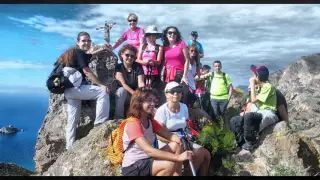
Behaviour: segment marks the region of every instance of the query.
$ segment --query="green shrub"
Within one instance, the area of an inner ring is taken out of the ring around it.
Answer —
[[[197,139],[197,142],[204,147],[210,151],[212,155],[217,154],[224,156],[234,152],[234,151],[236,147],[236,142],[234,133],[224,128],[224,122],[222,118],[218,117],[219,124],[213,123],[212,125],[208,125],[204,126],[200,133],[200,135]]]

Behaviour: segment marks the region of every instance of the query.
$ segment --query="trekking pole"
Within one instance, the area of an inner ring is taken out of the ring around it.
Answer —
[[[186,135],[184,131],[181,129],[181,131],[183,134],[180,138],[182,142],[184,150],[187,151],[185,150],[189,150],[193,151],[192,150],[189,144],[187,138],[186,140]],[[193,164],[189,159],[189,164],[192,171],[193,176],[196,176],[196,172],[194,168]]]
[[[200,109],[203,109],[202,102],[201,94],[199,93],[197,93],[197,96],[199,100],[200,105]]]
[[[152,70],[150,66],[150,65],[145,66],[147,67],[146,83],[146,87],[151,88],[151,76]]]

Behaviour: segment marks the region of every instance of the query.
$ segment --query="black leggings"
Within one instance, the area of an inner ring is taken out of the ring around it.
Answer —
[[[183,87],[183,94],[180,102],[184,103],[185,104],[190,108],[194,107],[193,106],[193,105],[197,99],[197,98],[193,90],[191,92],[189,86],[184,83],[186,82],[182,82],[181,84]]]
[[[256,136],[259,130],[259,126],[261,122],[262,118],[262,114],[254,112],[247,112],[243,118],[240,116],[236,116],[231,118],[230,123],[231,129],[236,135],[237,142],[243,140],[242,135],[246,141],[254,141],[256,140]]]

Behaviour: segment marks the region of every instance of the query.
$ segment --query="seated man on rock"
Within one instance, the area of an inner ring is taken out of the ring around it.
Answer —
[[[281,92],[275,89],[268,81],[269,71],[265,66],[261,66],[258,68],[254,66],[251,66],[251,69],[254,73],[253,77],[250,80],[250,89],[249,94],[251,103],[248,103],[243,116],[238,116],[231,118],[230,122],[232,131],[236,133],[238,145],[242,146],[243,149],[250,150],[253,148],[256,143],[256,134],[262,131],[266,127],[279,121],[279,119],[287,121],[288,119],[287,110],[287,105],[284,97]],[[260,90],[256,96],[255,84],[260,88]]]

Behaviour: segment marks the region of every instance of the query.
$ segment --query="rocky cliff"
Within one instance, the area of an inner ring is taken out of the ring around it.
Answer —
[[[13,163],[0,163],[0,176],[26,176],[35,175],[35,172],[29,170],[19,166]]]
[[[319,88],[320,54],[304,57],[282,70],[272,74],[271,79],[272,83],[283,92],[288,102],[289,112],[289,127],[285,122],[281,122],[273,126],[269,127],[264,131],[260,141],[260,146],[253,152],[240,151],[233,156],[235,162],[234,169],[236,175],[275,175],[281,171],[295,172],[295,175],[316,175],[319,171],[319,147],[320,143],[318,139],[320,134],[317,130],[319,119]],[[41,175],[87,175],[91,176],[108,175],[120,175],[119,168],[110,167],[105,157],[108,135],[115,126],[115,121],[109,121],[97,127],[93,128],[92,123],[95,115],[94,102],[83,102],[81,120],[77,129],[77,140],[71,150],[65,151],[65,136],[66,116],[65,105],[63,100],[63,96],[55,95],[50,95],[50,104],[42,126],[39,131],[35,157],[36,169]],[[115,61],[116,57],[112,54],[105,54],[102,61],[94,60],[90,65],[98,76],[106,84],[112,84],[112,68],[107,68]],[[191,109],[190,114],[191,118],[198,121],[200,126],[210,123],[210,119],[205,112],[198,109]],[[228,108],[228,117],[231,117],[239,112],[242,102],[241,96],[237,93],[233,97]],[[106,76],[107,72],[111,74]]]

